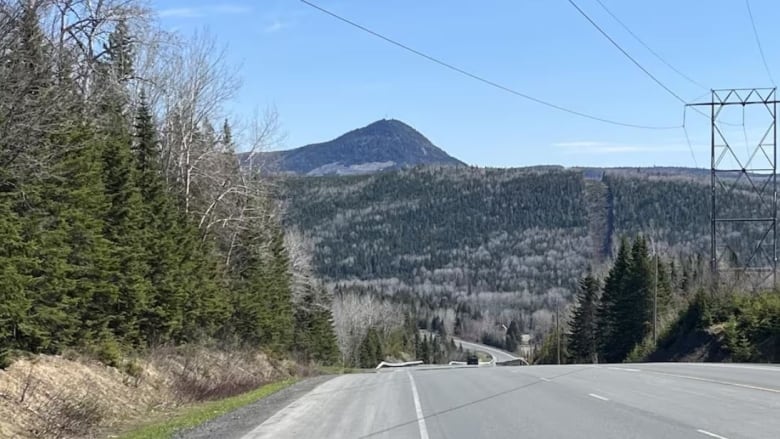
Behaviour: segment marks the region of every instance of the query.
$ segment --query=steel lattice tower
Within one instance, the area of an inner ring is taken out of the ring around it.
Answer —
[[[691,104],[710,107],[711,129],[711,204],[710,217],[712,286],[714,291],[722,286],[733,288],[738,284],[754,289],[776,287],[777,251],[777,177],[776,173],[777,145],[777,113],[776,88],[761,89],[731,89],[711,90],[711,102]],[[741,151],[737,146],[743,140],[727,127],[736,125],[721,119],[724,113],[735,106],[741,106],[745,149]],[[762,133],[758,142],[749,144],[745,120],[746,109],[757,109],[757,114],[751,114],[751,122],[758,122]]]

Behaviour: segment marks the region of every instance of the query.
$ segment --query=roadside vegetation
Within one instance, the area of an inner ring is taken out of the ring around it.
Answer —
[[[159,422],[153,422],[149,425],[138,428],[119,436],[120,439],[169,439],[178,431],[197,426],[270,395],[295,383],[295,380],[285,380],[262,386],[255,390],[229,398],[186,407],[179,411],[169,419]]]
[[[669,326],[660,340],[657,349],[644,357],[653,361],[668,361],[685,360],[751,362],[780,362],[780,296],[775,292],[768,292],[753,294],[743,294],[730,293],[715,295],[700,292],[685,310],[680,312],[678,319]]]
[[[32,1],[0,0],[0,242],[0,387],[4,388],[0,402],[15,430],[9,437],[73,437],[117,422],[130,412],[137,416],[169,405],[218,400],[251,391],[276,379],[294,376],[299,369],[285,365],[290,359],[302,364],[336,364],[340,359],[331,309],[331,295],[311,271],[303,236],[282,228],[280,207],[272,195],[277,189],[266,177],[258,153],[280,139],[276,116],[272,109],[250,120],[231,119],[224,107],[238,92],[241,80],[218,43],[207,33],[184,35],[162,29],[144,1],[128,0],[72,1],[66,0]],[[157,388],[133,410],[120,413],[108,401],[154,383]],[[124,387],[109,385],[99,399],[92,395],[90,377],[112,375]],[[235,153],[239,149],[256,162],[251,171],[240,167]],[[30,371],[20,390],[16,385],[20,367]],[[38,365],[56,363],[66,370],[45,370]],[[53,383],[60,376],[74,381]]]
[[[710,281],[701,271],[679,270],[676,265],[650,256],[645,238],[639,236],[631,243],[625,239],[621,241],[617,255],[605,279],[601,281],[591,273],[580,280],[574,305],[564,312],[569,316],[547,334],[536,357],[536,363],[575,362],[699,361],[772,362],[780,360],[780,296],[775,292],[736,292],[732,290],[715,293],[706,292],[705,287]],[[657,340],[653,338],[654,320]]]
[[[198,346],[172,346],[153,349],[145,355],[129,359],[119,369],[108,366],[70,349],[60,356],[42,355],[25,355],[0,374],[0,437],[28,437],[51,438],[113,435],[153,420],[156,426],[183,414],[189,420],[203,407],[233,407],[244,399],[230,399],[236,395],[262,395],[253,391],[259,388],[274,389],[266,386],[315,373],[315,369],[291,361],[268,356],[260,350],[226,351]]]

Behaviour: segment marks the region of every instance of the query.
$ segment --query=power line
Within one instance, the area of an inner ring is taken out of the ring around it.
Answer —
[[[703,89],[708,90],[710,89],[679,70],[670,63],[654,50],[637,35],[621,20],[600,0],[595,1],[628,33],[647,50],[666,66],[677,74],[691,83]]]
[[[686,101],[676,93],[664,84],[643,66],[624,49],[583,10],[572,0],[567,0],[570,5],[572,6],[616,48],[635,65],[658,85],[676,99],[685,105],[687,105]],[[696,107],[692,107],[692,110],[704,117],[708,118],[710,117]],[[722,121],[723,125],[739,126],[739,124],[735,124]]]
[[[303,3],[315,9],[340,21],[425,59],[462,75],[522,98],[553,109],[588,119],[619,126],[641,129],[656,130],[662,130],[679,129],[679,125],[670,126],[646,125],[630,123],[604,118],[565,107],[534,97],[480,76],[420,51],[379,33],[306,0],[299,0]],[[686,103],[680,97],[675,95],[681,102]]]
[[[699,168],[698,161],[697,161],[690,137],[687,128],[687,120],[686,115],[688,106],[684,106],[683,116],[683,120],[682,129],[693,161],[696,168]]]
[[[614,46],[635,65],[656,83],[668,93],[682,103],[686,104],[687,102],[658,79],[626,51],[589,16],[572,0],[567,0],[571,6],[572,6],[594,27]]]
[[[767,62],[759,36],[752,12],[749,0],[745,0],[745,2],[750,20],[754,35],[760,54],[765,70],[771,81],[774,86],[775,83]]]

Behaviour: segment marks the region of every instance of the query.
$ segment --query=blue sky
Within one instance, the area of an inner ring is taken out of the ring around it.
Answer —
[[[452,72],[333,19],[296,0],[197,0],[153,0],[164,27],[187,32],[206,27],[228,46],[231,60],[240,64],[244,85],[239,98],[231,104],[231,112],[247,116],[257,107],[276,106],[286,136],[285,147],[290,148],[330,139],[381,118],[395,118],[412,125],[443,149],[467,163],[482,166],[525,166],[547,164],[598,166],[709,166],[709,120],[688,110],[687,127],[694,148],[695,162],[681,129],[654,131],[612,126],[553,110]],[[501,0],[478,2],[455,0],[311,0],[321,6],[461,68],[540,99],[605,118],[646,125],[681,126],[684,107],[621,54],[565,0]],[[659,0],[653,1],[601,0],[609,9],[669,63],[707,88],[699,87],[672,71],[632,38],[595,0],[576,0],[583,9],[650,72],[685,100],[709,99],[708,88],[757,87],[773,86],[761,60],[745,4],[743,0]],[[780,14],[780,2],[773,0],[751,0],[751,6],[770,69],[780,81],[780,29],[773,18]],[[751,143],[761,127],[749,126],[746,131]],[[741,114],[734,113],[731,120],[741,123]]]

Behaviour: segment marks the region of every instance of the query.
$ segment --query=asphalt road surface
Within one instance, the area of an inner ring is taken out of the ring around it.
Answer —
[[[502,350],[481,344],[474,343],[465,341],[455,338],[454,340],[456,344],[461,344],[464,349],[480,351],[484,352],[492,356],[494,360],[498,362],[516,360],[520,358]]]
[[[649,363],[645,364],[545,366],[421,368],[384,370],[375,373],[340,376],[324,383],[266,420],[243,438],[385,438],[456,439],[498,437],[561,438],[609,438],[780,439],[780,368],[767,365]]]

